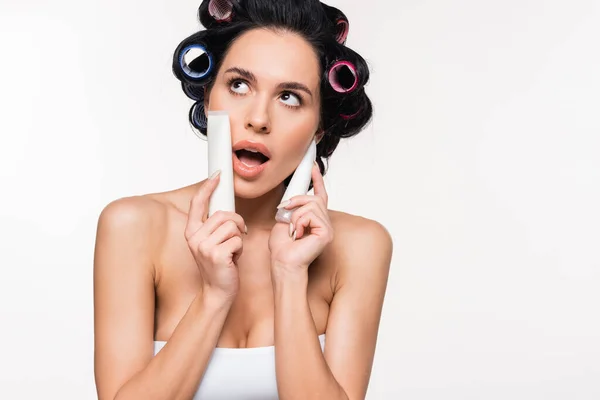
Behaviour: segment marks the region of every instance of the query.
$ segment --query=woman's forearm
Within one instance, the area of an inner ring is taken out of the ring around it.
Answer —
[[[165,345],[143,370],[138,373],[122,386],[113,400],[145,399],[150,400],[168,400],[191,399],[197,390],[219,337],[232,302],[211,296],[199,294],[191,304],[186,313]]]
[[[275,313],[275,348],[276,370],[279,398],[283,400],[298,399],[326,399],[331,400],[348,399],[344,391],[331,372],[325,360],[309,306],[307,293],[308,281],[308,274],[304,271],[299,274],[272,273],[273,278]]]

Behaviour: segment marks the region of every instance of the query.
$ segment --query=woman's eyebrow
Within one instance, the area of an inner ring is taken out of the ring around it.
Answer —
[[[248,70],[236,67],[233,67],[226,70],[225,73],[231,72],[236,73],[247,79],[252,82],[256,82],[256,78],[254,74]]]
[[[312,93],[308,87],[302,83],[290,81],[291,82],[284,82],[280,83],[277,87],[278,90],[298,90],[306,92],[310,96],[312,97]],[[224,72],[227,73],[236,73],[248,80],[254,83],[257,81],[256,76],[251,72],[245,69],[237,67],[231,67]]]
[[[306,92],[308,95],[312,97],[312,93],[309,89],[308,87],[301,83],[297,82],[284,82],[282,83],[281,83],[277,86],[278,90],[298,90]]]

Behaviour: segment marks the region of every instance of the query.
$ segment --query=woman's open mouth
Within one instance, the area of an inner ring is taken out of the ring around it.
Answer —
[[[250,149],[241,149],[233,152],[233,168],[236,173],[245,178],[254,178],[264,170],[269,161],[269,158],[258,150]]]

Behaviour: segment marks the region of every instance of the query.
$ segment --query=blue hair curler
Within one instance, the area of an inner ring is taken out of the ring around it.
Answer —
[[[206,134],[207,132],[207,123],[208,123],[203,102],[195,102],[190,111],[190,119],[193,130],[195,135],[199,138],[205,141],[207,140]]]
[[[213,62],[212,57],[205,47],[199,44],[193,44],[186,47],[180,52],[179,61],[182,71],[191,79],[196,80],[200,80],[206,77],[211,71],[213,67]]]
[[[182,88],[187,97],[195,101],[203,102],[204,98],[204,86],[200,85],[196,85],[185,82],[182,82]]]

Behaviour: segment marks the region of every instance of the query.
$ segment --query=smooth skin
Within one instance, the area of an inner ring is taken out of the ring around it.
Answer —
[[[328,209],[328,197],[323,178],[316,165],[313,170],[314,195],[296,196],[284,207],[294,210],[291,225],[275,222],[274,216],[285,188],[281,181],[294,171],[313,137],[320,141],[318,61],[310,45],[294,33],[257,29],[243,34],[231,47],[217,75],[215,84],[207,97],[207,109],[230,109],[233,142],[245,139],[260,141],[273,153],[264,172],[252,181],[235,175],[236,213],[218,212],[208,218],[208,199],[221,178],[216,176],[177,190],[118,199],[106,206],[99,217],[94,262],[95,349],[95,376],[99,399],[192,399],[215,347],[237,348],[274,346],[279,399],[364,399],[368,386],[392,254],[392,240],[387,230],[376,221]],[[154,341],[169,341],[155,357]],[[325,353],[321,350],[318,335],[326,333]],[[286,83],[297,82],[307,90],[300,90]]]

